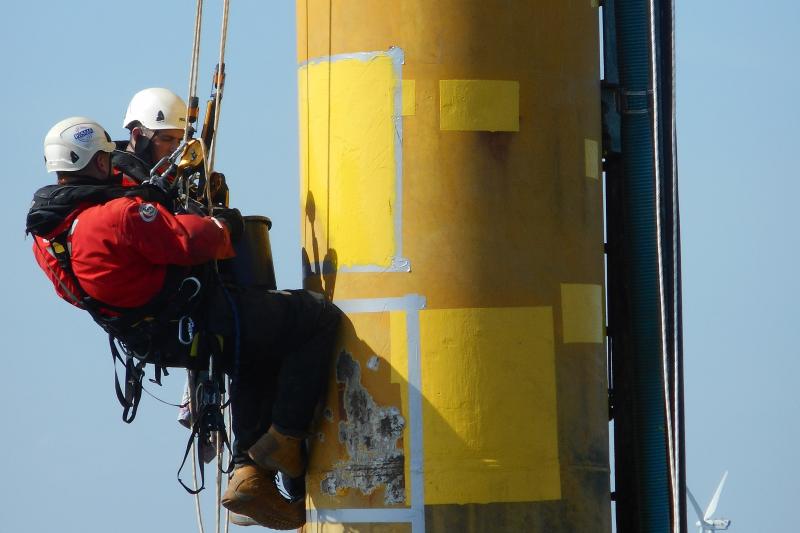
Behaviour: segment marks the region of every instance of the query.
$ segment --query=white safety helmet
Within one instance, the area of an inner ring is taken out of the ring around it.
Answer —
[[[130,129],[134,122],[138,122],[146,128],[153,130],[174,129],[185,129],[186,123],[187,106],[181,98],[170,90],[163,88],[149,88],[138,92],[134,95],[129,104],[124,119],[123,127]]]
[[[85,168],[97,152],[102,151],[110,153],[114,151],[115,145],[106,131],[95,121],[86,117],[70,117],[55,124],[48,132],[44,140],[44,152],[47,172],[64,171],[77,171]]]

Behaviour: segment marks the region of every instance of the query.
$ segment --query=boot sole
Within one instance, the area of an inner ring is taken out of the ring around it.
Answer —
[[[252,496],[241,494],[237,492],[234,499],[227,499],[223,498],[221,502],[225,508],[234,513],[250,518],[263,527],[280,530],[291,530],[301,528],[306,522],[305,515],[300,519],[293,521],[284,518],[265,508],[261,508],[252,513],[253,509],[248,508],[248,504],[254,500]]]
[[[262,526],[258,522],[248,516],[229,511],[229,517],[230,523],[240,526]]]

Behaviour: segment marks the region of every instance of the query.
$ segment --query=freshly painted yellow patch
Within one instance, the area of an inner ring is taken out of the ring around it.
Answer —
[[[388,267],[396,250],[393,211],[395,205],[397,172],[395,142],[395,94],[400,82],[395,73],[392,58],[386,54],[377,53],[369,58],[343,58],[304,65],[299,70],[299,94],[301,177],[302,181],[301,200],[307,219],[309,191],[314,201],[314,231],[322,245],[335,250],[339,266],[374,265]]]
[[[415,102],[415,80],[402,80],[402,116],[414,116],[416,107]]]
[[[597,141],[590,139],[584,139],[585,157],[585,175],[590,178],[599,179],[600,175],[600,164],[599,145]]]
[[[392,311],[390,315],[390,345],[391,383],[397,383],[400,388],[401,403],[400,407],[406,422],[403,434],[405,490],[405,503],[411,502],[410,489],[410,464],[411,460],[409,427],[417,421],[410,421],[408,405],[408,344],[406,311]]]
[[[422,373],[425,504],[453,504],[536,501],[561,499],[561,488],[558,449],[554,342],[552,309],[548,307],[490,308],[425,310],[420,312]]]
[[[440,129],[462,131],[519,131],[519,81],[485,80],[440,80]]]
[[[604,339],[603,312],[603,301],[602,286],[594,284],[561,284],[563,339],[564,343],[603,343]]]

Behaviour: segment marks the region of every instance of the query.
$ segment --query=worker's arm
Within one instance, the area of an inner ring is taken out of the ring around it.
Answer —
[[[191,214],[175,215],[159,204],[144,202],[136,197],[125,207],[121,226],[123,237],[150,262],[155,264],[191,266],[212,260],[229,258],[235,255],[232,245],[230,231],[223,222],[211,217]]]

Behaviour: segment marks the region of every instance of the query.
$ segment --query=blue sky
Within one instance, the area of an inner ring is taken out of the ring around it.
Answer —
[[[187,433],[175,422],[176,411],[146,398],[134,425],[123,425],[113,391],[111,362],[101,333],[84,314],[56,300],[46,279],[37,269],[23,234],[23,221],[33,190],[51,181],[42,164],[42,137],[52,124],[69,115],[90,115],[106,126],[114,138],[123,137],[122,119],[128,99],[141,88],[164,85],[183,95],[187,89],[194,2],[142,0],[134,4],[88,0],[81,2],[18,2],[0,20],[5,119],[0,135],[7,205],[0,215],[7,282],[0,323],[5,349],[0,364],[4,385],[0,414],[3,424],[0,452],[4,482],[0,491],[0,533],[195,531],[193,504],[174,479]],[[775,0],[758,5],[740,0],[677,1],[679,161],[683,227],[688,477],[691,488],[705,506],[725,468],[731,472],[717,513],[734,519],[731,531],[769,531],[786,525],[798,494],[795,459],[800,405],[794,381],[800,372],[796,335],[797,261],[798,136],[800,79],[794,55],[800,23],[800,4]],[[219,136],[217,166],[228,175],[234,204],[245,213],[270,215],[278,285],[292,288],[300,285],[299,212],[294,1],[238,1],[232,6],[227,57],[228,80]],[[219,2],[207,2],[199,95],[207,97],[219,30]],[[178,371],[158,394],[169,401],[178,400],[183,377]]]
[[[682,210],[688,460],[688,482],[703,506],[707,503],[725,468],[731,470],[718,512],[734,520],[731,531],[768,531],[786,528],[799,495],[795,451],[799,433],[796,413],[800,408],[796,383],[800,364],[796,333],[798,285],[797,271],[798,185],[797,147],[800,112],[796,103],[800,82],[796,66],[797,32],[800,27],[800,6],[794,2],[773,1],[760,4],[738,1],[677,2],[679,161]]]

